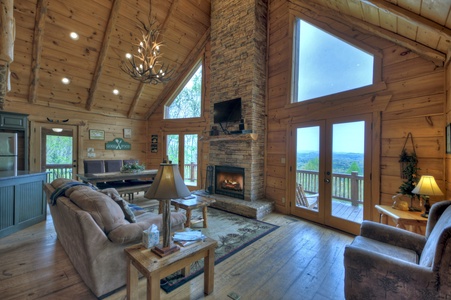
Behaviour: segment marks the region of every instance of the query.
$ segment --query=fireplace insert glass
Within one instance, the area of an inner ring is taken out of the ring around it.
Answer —
[[[245,184],[244,175],[245,173],[244,168],[229,166],[215,166],[215,193],[237,198],[240,199],[244,199],[244,192]]]

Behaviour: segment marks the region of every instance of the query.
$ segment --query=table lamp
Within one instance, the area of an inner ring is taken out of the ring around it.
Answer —
[[[426,218],[427,218],[429,213],[430,205],[429,200],[429,196],[438,196],[443,195],[442,191],[441,191],[436,182],[433,176],[427,175],[423,175],[420,180],[418,184],[416,186],[412,191],[412,193],[422,195],[424,196],[425,202],[424,206],[425,208],[425,212],[421,215]]]
[[[179,171],[177,164],[167,163],[165,159],[160,165],[160,166],[152,184],[147,192],[145,193],[144,197],[150,199],[156,199],[162,202],[163,206],[162,212],[163,216],[162,232],[163,238],[163,243],[156,246],[151,250],[161,257],[163,257],[181,249],[178,246],[173,244],[170,239],[171,229],[170,200],[173,199],[183,198],[191,195],[191,193],[184,183]]]

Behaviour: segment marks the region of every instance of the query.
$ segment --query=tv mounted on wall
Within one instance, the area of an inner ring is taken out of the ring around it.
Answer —
[[[223,123],[236,122],[241,120],[241,98],[237,98],[235,99],[229,100],[217,103],[214,104],[214,123]]]

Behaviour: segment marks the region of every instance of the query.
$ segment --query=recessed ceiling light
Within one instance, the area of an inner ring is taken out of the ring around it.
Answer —
[[[132,57],[133,56],[129,53],[126,53],[125,56],[127,59],[131,59]]]
[[[114,89],[113,92],[113,94],[118,95],[119,94],[119,90],[118,89]]]
[[[65,77],[64,76],[61,80],[63,84],[69,84],[70,83],[70,79],[69,79]]]
[[[75,32],[71,32],[70,35],[71,39],[76,40],[78,40],[79,39],[79,35]]]

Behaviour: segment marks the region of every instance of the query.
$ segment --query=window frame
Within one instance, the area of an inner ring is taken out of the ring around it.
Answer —
[[[291,47],[287,47],[290,51],[289,55],[290,59],[289,91],[287,99],[287,106],[299,105],[303,103],[309,103],[313,102],[338,100],[374,92],[385,90],[386,86],[382,79],[382,61],[383,55],[381,51],[373,48],[368,45],[339,32],[330,27],[324,28],[324,24],[306,16],[295,12],[290,12],[289,16],[290,20],[289,34],[291,45]],[[374,59],[373,64],[373,83],[365,86],[332,94],[314,98],[298,102],[293,102],[294,98],[298,91],[298,85],[296,84],[298,77],[298,61],[299,57],[296,53],[299,39],[295,33],[296,23],[298,20],[302,20],[335,37],[355,47],[373,55]]]
[[[188,120],[186,119],[192,120],[199,119],[203,117],[204,100],[205,80],[205,61],[203,57],[201,57],[194,63],[189,72],[184,75],[182,80],[178,83],[177,87],[168,99],[163,106],[163,121],[175,121]],[[195,73],[198,69],[201,64],[202,68],[201,90],[200,109],[200,116],[196,117],[188,118],[183,118],[171,119],[167,118],[169,106],[173,103],[176,98],[185,87],[188,81],[190,81]]]

